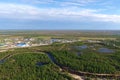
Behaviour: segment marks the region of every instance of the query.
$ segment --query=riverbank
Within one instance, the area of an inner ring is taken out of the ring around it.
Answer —
[[[77,79],[80,80],[80,77],[82,80],[81,76],[85,76],[92,77],[90,76],[94,77],[103,78],[116,79],[120,79],[120,75],[112,74],[104,74],[92,73],[79,71],[73,70],[65,66],[63,66],[56,62],[56,59],[55,61],[53,54],[52,56],[50,52],[42,51],[38,51],[40,52],[37,51],[37,53],[40,53],[42,52],[42,54],[47,54],[50,60],[55,64],[60,67],[61,72],[66,72],[72,76],[70,77],[73,77],[75,79],[79,78]],[[15,55],[18,55],[16,54],[12,54],[12,53],[8,55],[2,58],[1,57],[1,62]],[[22,53],[17,53],[20,54]],[[29,53],[28,51],[27,53]]]

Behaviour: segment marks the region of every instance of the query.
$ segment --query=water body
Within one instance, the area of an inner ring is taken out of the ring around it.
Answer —
[[[61,64],[56,63],[56,62],[53,55],[51,53],[47,53],[45,52],[53,63],[60,67],[62,70],[67,70],[68,74],[69,74],[77,80],[85,80],[80,77],[81,76],[89,76],[93,75],[97,77],[100,77],[101,79],[106,78],[113,78],[114,76],[110,74],[106,75],[107,74],[98,74],[85,72],[82,72],[70,69],[66,67],[59,65]],[[77,78],[73,75],[76,75],[78,77],[80,78]],[[119,78],[120,76],[116,76]]]
[[[3,64],[6,60],[6,59],[10,57],[10,55],[8,55],[6,56],[0,60],[0,64]]]
[[[73,70],[63,66],[57,63],[54,57],[51,53],[47,52],[48,53],[44,52],[45,53],[46,53],[52,62],[58,66],[63,70],[67,70],[68,72],[69,73],[73,75],[78,75],[76,76],[85,75],[92,75],[92,73],[86,73]],[[0,60],[0,64],[3,64],[4,63],[6,59],[10,57],[10,55],[7,55],[7,56]],[[43,62],[39,62],[35,64],[39,66],[45,65],[50,63]],[[101,75],[97,75],[95,76],[102,77],[102,75]],[[109,76],[108,74],[107,78],[110,77],[111,77],[111,75]],[[106,77],[106,75],[103,75],[103,77]],[[119,76],[118,75],[118,77],[119,77]]]
[[[87,49],[89,47],[87,45],[83,45],[81,46],[76,46],[77,49],[82,50]]]
[[[114,53],[114,50],[113,50],[106,48],[100,48],[98,51],[98,52],[103,53]]]
[[[54,38],[52,38],[51,41],[52,43],[56,42],[60,42],[60,39]]]
[[[41,66],[49,64],[50,63],[44,62],[37,62],[36,64],[37,66]]]
[[[53,55],[50,53],[48,52],[46,53],[52,62],[57,65],[58,65],[61,69],[62,65],[58,64],[55,59]]]
[[[0,46],[4,46],[5,44],[4,43],[0,43]]]
[[[26,46],[26,43],[17,43],[16,46],[18,47],[22,47]]]
[[[1,61],[0,59],[0,64],[2,64],[6,61],[3,59]]]

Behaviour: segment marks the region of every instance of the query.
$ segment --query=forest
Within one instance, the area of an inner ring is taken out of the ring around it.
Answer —
[[[82,38],[87,36],[88,35],[81,35],[84,36],[80,39],[83,39],[83,41],[79,41],[70,43],[60,43],[56,42],[50,45],[36,46],[32,47],[20,48],[13,48],[6,50],[8,51],[0,52],[0,80],[75,80],[75,78],[68,74],[73,74],[77,75],[81,77],[85,80],[92,80],[92,78],[100,78],[100,79],[104,77],[101,75],[105,75],[104,78],[119,80],[120,78],[120,47],[119,49],[120,44],[119,37],[116,35],[108,35],[106,40],[99,40],[101,42],[99,43],[92,43],[90,42],[85,38],[85,40]],[[37,35],[41,34],[41,37],[56,37],[57,36],[52,34],[54,33],[48,32],[52,36],[47,35],[43,36],[42,32],[36,35],[28,32],[28,33],[21,32],[17,35],[18,34],[14,35],[16,34],[13,35],[16,36],[25,34],[24,37],[31,37],[40,37]],[[113,50],[113,52],[112,53],[108,52],[109,53],[99,52],[100,51],[98,50],[102,48],[106,48],[109,50]],[[97,35],[91,34],[94,38],[90,38],[95,41],[99,41],[95,39]],[[72,36],[73,38],[79,39],[80,35],[76,35],[75,38],[73,34]],[[116,40],[109,40],[108,37],[117,38]],[[66,36],[66,35],[63,35],[59,38],[65,38]],[[68,34],[67,34],[67,40],[69,37],[70,39],[70,35]],[[97,37],[102,37],[102,34]],[[28,36],[29,34],[33,34],[33,35]],[[82,72],[82,76],[81,74]]]

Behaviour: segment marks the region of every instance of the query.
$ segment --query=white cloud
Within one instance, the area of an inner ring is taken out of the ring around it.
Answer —
[[[59,6],[83,6],[89,4],[87,3],[97,2],[97,0],[64,0],[60,1],[56,0],[24,0],[24,2],[35,4],[55,4]]]
[[[96,21],[111,22],[120,23],[120,15],[113,15],[101,14],[97,11],[99,10],[86,9],[80,8],[73,8],[75,7],[69,8],[48,8],[50,9],[46,8],[39,8],[27,5],[13,4],[4,3],[0,3],[0,18],[18,19],[22,19],[37,20],[57,20],[62,21],[64,20],[71,21],[69,20],[74,21]]]
[[[37,11],[38,9],[31,6],[26,5],[22,5],[12,4],[0,3],[0,12],[1,16],[6,17],[4,16],[10,17],[14,17],[12,18],[17,17],[24,16],[28,15],[32,15],[34,11],[35,14],[36,10],[37,12],[39,11]],[[19,16],[17,16],[17,15],[18,15]]]

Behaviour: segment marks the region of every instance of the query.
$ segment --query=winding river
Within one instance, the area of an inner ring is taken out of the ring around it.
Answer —
[[[63,66],[57,63],[53,55],[49,52],[44,52],[49,58],[53,63],[60,67],[61,71],[64,72],[64,70],[65,70]],[[0,60],[0,64],[1,64],[5,63],[7,59],[15,55],[18,55],[16,54],[10,54],[6,56],[1,59]],[[78,80],[83,80],[80,76],[75,74],[71,73],[68,72],[68,76],[69,75],[75,79]],[[49,63],[43,63],[39,62],[35,64],[39,66],[40,66],[48,64]]]
[[[111,80],[115,78],[116,80],[116,78],[119,79],[120,79],[120,75],[110,74],[104,74],[92,73],[86,72],[78,71],[71,69],[68,67],[63,66],[58,63],[57,62],[54,57],[50,52],[43,52],[47,54],[51,61],[62,69],[62,71],[66,71],[73,76],[72,77],[74,76],[74,78],[77,78],[75,76],[80,77],[76,79],[78,80],[82,80],[80,76],[93,76],[101,78],[111,78]]]
[[[56,61],[53,55],[49,52],[45,52],[48,56],[51,61],[55,64],[60,67],[62,72],[64,72],[66,69],[66,67],[64,67],[58,63]],[[83,80],[81,77],[81,76],[69,71],[68,74],[69,75],[75,79],[78,80]]]
[[[117,76],[113,74],[102,74],[92,73],[79,71],[73,70],[67,67],[63,66],[58,63],[57,62],[54,57],[50,52],[45,52],[43,51],[49,58],[52,62],[61,68],[62,72],[67,71],[68,73],[69,74],[74,78],[78,80],[84,80],[79,76],[94,76],[102,78],[109,78],[107,77],[112,78],[116,78],[116,76],[119,80],[120,79],[120,75],[117,75]],[[7,59],[17,54],[10,54],[4,57],[0,60],[0,64],[3,64],[6,60]],[[41,63],[38,63],[38,66],[40,64],[41,66]],[[41,50],[41,52],[42,52],[42,51]],[[44,63],[43,62],[43,64],[44,64]]]

